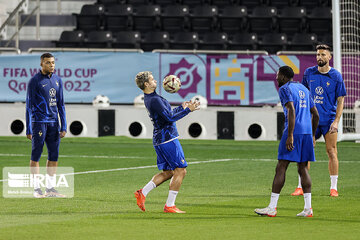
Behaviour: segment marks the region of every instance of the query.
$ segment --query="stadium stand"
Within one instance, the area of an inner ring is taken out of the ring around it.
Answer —
[[[73,0],[77,5],[69,5],[62,14],[57,14],[55,10],[51,8],[48,1],[41,2],[41,40],[35,39],[35,16],[31,16],[29,21],[20,33],[20,47],[23,51],[30,47],[84,47],[93,46],[90,42],[98,46],[113,48],[133,48],[144,47],[146,51],[150,51],[156,42],[156,48],[187,49],[194,49],[213,48],[213,39],[208,36],[221,36],[222,32],[226,34],[226,43],[218,45],[219,49],[238,50],[261,50],[263,46],[272,53],[277,49],[302,51],[311,49],[318,43],[332,43],[331,30],[332,26],[331,17],[331,1],[327,0],[99,0],[95,1]],[[111,32],[112,38],[111,43],[99,44],[89,40],[89,32],[103,32],[105,31]],[[275,33],[271,36],[284,36],[286,41],[280,40],[283,45],[272,45],[268,33]],[[7,43],[6,39],[14,33],[14,23],[2,35],[4,40],[0,41],[0,47]],[[154,37],[148,37],[155,33],[167,32],[167,39],[158,38],[154,43]],[[28,17],[23,10],[21,21]],[[30,0],[30,8],[34,6],[34,1]],[[14,40],[9,46],[14,46]]]
[[[225,50],[227,49],[228,37],[226,33],[216,32],[208,32],[203,35],[202,39],[199,43],[198,45],[198,49],[203,50]]]

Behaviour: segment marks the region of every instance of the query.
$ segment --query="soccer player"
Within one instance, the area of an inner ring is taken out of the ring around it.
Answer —
[[[40,62],[41,70],[31,78],[28,84],[26,103],[26,130],[27,138],[32,141],[32,150],[30,164],[31,174],[39,174],[39,162],[45,141],[48,151],[48,157],[46,165],[49,177],[46,185],[45,194],[43,194],[38,181],[34,180],[34,192],[33,194],[35,198],[50,197],[64,197],[64,195],[58,193],[54,186],[56,170],[58,162],[60,138],[64,137],[66,133],[66,117],[63,94],[63,87],[61,78],[54,73],[55,65],[55,60],[53,55],[49,53],[45,53],[40,57],[41,63]],[[61,126],[59,126],[59,116],[60,118]]]
[[[343,110],[344,100],[344,96],[346,96],[346,91],[343,79],[341,73],[335,69],[329,66],[329,64],[331,57],[330,47],[326,45],[318,45],[316,48],[317,52],[316,57],[318,66],[314,66],[307,69],[304,73],[302,82],[310,91],[314,99],[315,104],[319,112],[320,118],[319,125],[316,131],[315,137],[318,139],[323,135],[326,143],[326,151],[329,159],[328,170],[329,168],[331,186],[330,187],[330,196],[334,197],[338,197],[337,185],[339,164],[337,154],[337,138],[338,126]],[[302,195],[303,191],[300,179],[298,186],[292,195]]]
[[[293,69],[287,66],[279,67],[276,78],[279,86],[279,96],[284,110],[285,120],[285,128],[278,149],[278,162],[275,175],[273,182],[270,204],[266,208],[260,209],[255,209],[255,213],[272,217],[275,217],[277,213],[277,204],[281,190],[285,182],[285,176],[287,168],[290,162],[296,162],[304,191],[304,199],[305,203],[304,210],[296,215],[302,217],[312,217],[313,213],[311,203],[311,179],[307,169],[307,165],[309,161],[315,161],[314,149],[315,141],[315,131],[318,125],[319,117],[317,110],[311,97],[308,89],[300,83],[296,83],[292,81],[294,74]]]
[[[151,72],[146,71],[137,73],[135,80],[137,85],[144,93],[144,102],[150,118],[154,126],[153,135],[153,143],[157,156],[157,163],[158,169],[163,171],[154,176],[142,189],[138,190],[134,193],[137,200],[137,204],[142,211],[145,211],[145,200],[148,193],[155,188],[167,180],[171,179],[170,184],[168,198],[164,207],[164,212],[175,213],[186,213],[175,206],[176,197],[186,174],[187,163],[185,159],[183,150],[177,137],[179,137],[176,126],[176,121],[184,117],[193,111],[197,110],[200,103],[198,102],[185,102],[180,106],[172,110],[170,105],[167,100],[160,96],[156,93],[157,83]]]

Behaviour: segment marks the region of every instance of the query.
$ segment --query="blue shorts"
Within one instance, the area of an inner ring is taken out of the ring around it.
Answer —
[[[315,137],[315,139],[319,139],[322,135],[325,136],[326,134],[330,129],[331,123],[328,125],[319,125],[316,130]]]
[[[174,140],[167,143],[161,144],[157,146],[154,146],[157,156],[157,165],[159,170],[174,170],[177,168],[185,168],[187,167],[187,163],[185,160],[184,153],[181,145],[178,139],[174,139]]]
[[[286,160],[294,162],[300,162],[315,161],[315,157],[313,143],[313,138],[311,134],[294,134],[294,148],[292,151],[288,151],[286,148],[287,133],[284,133],[282,137],[279,145],[278,154],[278,160]]]
[[[48,153],[48,161],[57,161],[59,154],[60,136],[59,129],[60,131],[59,124],[56,122],[45,123],[39,122],[34,122],[32,125],[32,147],[31,160],[38,162],[40,159],[43,150],[44,142],[45,142],[47,147]]]

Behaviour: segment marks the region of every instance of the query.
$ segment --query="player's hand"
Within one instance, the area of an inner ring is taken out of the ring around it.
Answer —
[[[61,138],[65,137],[66,133],[67,132],[63,131],[61,132],[60,133],[60,138]]]
[[[26,135],[29,140],[32,140],[32,134],[27,134],[29,135]]]
[[[330,129],[330,133],[337,133],[338,131],[338,122],[335,121],[331,124]]]
[[[289,135],[286,141],[286,148],[288,151],[292,151],[294,149],[293,142],[293,135]]]
[[[198,110],[200,105],[200,102],[198,101],[193,101],[195,102],[190,101],[188,105],[188,108],[192,111]]]
[[[182,107],[185,109],[187,106],[188,108],[188,104],[190,103],[190,101],[186,101],[182,103]]]
[[[316,140],[314,135],[313,137],[313,146],[314,148],[316,144]]]

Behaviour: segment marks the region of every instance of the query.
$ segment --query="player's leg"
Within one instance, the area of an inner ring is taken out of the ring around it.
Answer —
[[[299,163],[298,164],[298,172],[301,178],[303,190],[304,192],[304,209],[301,213],[297,214],[297,216],[308,217],[312,217],[313,215],[311,203],[311,179],[307,168],[308,162],[301,162]]]
[[[56,173],[58,165],[59,150],[60,142],[60,137],[58,123],[47,123],[47,132],[46,136],[45,141],[48,151],[48,158],[46,166],[47,168],[47,174],[45,195],[48,197],[65,197],[65,195],[61,194],[55,189],[56,183]]]
[[[30,173],[33,174],[38,174],[40,173],[39,162],[43,149],[44,141],[45,141],[46,129],[44,124],[35,122],[32,125],[32,133],[33,131],[32,140],[32,148],[30,164]],[[34,181],[34,194],[33,194],[35,198],[40,198],[44,197],[43,193],[42,192],[39,179],[37,177],[33,177]]]
[[[337,197],[338,195],[337,187],[338,173],[339,164],[337,154],[337,133],[333,133],[327,132],[325,135],[326,150],[329,160],[329,165],[328,165],[331,183],[330,192],[330,196],[332,196]]]
[[[186,174],[186,170],[187,164],[182,147],[178,139],[174,139],[176,140],[170,142],[170,143],[166,144],[164,152],[166,155],[166,160],[168,164],[173,170],[173,176],[170,183],[168,197],[166,203],[164,207],[164,212],[177,213],[186,213],[176,207],[175,202],[176,198],[181,186],[183,180]]]
[[[266,215],[270,217],[275,217],[277,213],[277,210],[276,210],[279,197],[281,190],[284,185],[285,181],[286,171],[290,162],[291,161],[283,160],[278,160],[278,163],[276,167],[276,171],[272,186],[272,190],[270,202],[268,206],[268,207],[260,209],[255,209],[255,213],[259,214],[260,215]]]
[[[157,174],[153,176],[153,177],[143,188],[138,190],[134,192],[134,195],[137,200],[137,204],[139,208],[143,211],[145,211],[145,202],[147,194],[155,188],[160,185],[164,182],[168,180],[173,176],[173,172],[170,167],[166,161],[166,155],[164,152],[163,146],[154,146],[157,156],[157,165],[159,170],[163,170],[163,172]]]
[[[180,213],[184,213],[186,212],[179,210],[180,209],[176,208],[175,203],[176,198],[186,174],[186,168],[177,168],[173,171],[174,173],[170,183],[169,190],[168,198],[165,205],[164,210],[166,212]]]
[[[298,186],[295,190],[295,191],[290,195],[295,196],[303,195],[303,191],[301,183],[301,178],[299,174],[298,177]],[[322,134],[321,127],[319,126],[316,131],[315,135],[315,139],[319,139],[320,138]],[[308,172],[310,169],[310,163],[309,161],[307,166]]]

